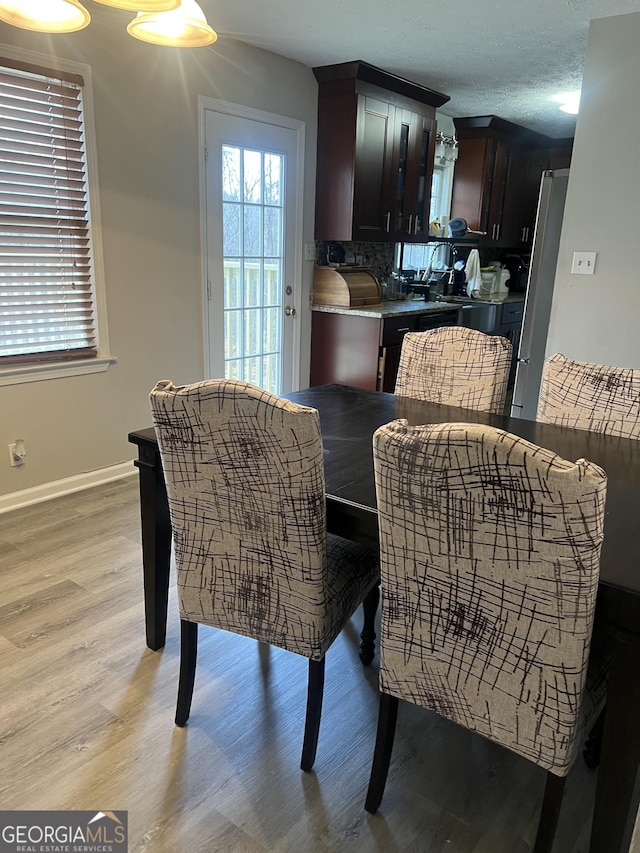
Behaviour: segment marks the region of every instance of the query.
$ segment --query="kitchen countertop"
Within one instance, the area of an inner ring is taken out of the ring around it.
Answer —
[[[325,305],[311,305],[312,311],[370,317],[380,319],[406,315],[442,312],[450,310],[457,310],[462,306],[485,305],[489,304],[494,305],[505,303],[524,302],[525,293],[513,293],[502,299],[476,299],[466,296],[446,296],[438,297],[436,301],[426,301],[422,299],[391,300],[371,305],[352,307],[348,307]]]
[[[419,314],[443,312],[450,310],[458,310],[460,306],[459,302],[431,301],[407,299],[408,300],[388,301],[376,304],[350,308],[346,307],[323,305],[311,305],[312,311],[343,314],[381,319],[412,314]]]
[[[479,299],[467,296],[448,296],[439,298],[438,301],[442,300],[447,304],[455,303],[456,304],[497,304],[519,302],[523,302],[525,297],[525,292],[509,294],[505,299]]]

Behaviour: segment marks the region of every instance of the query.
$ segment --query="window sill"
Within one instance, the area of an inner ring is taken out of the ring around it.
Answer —
[[[110,365],[118,362],[115,357],[108,356],[82,360],[65,362],[53,362],[41,364],[28,364],[0,369],[0,386],[10,385],[82,375],[105,372],[109,369]]]

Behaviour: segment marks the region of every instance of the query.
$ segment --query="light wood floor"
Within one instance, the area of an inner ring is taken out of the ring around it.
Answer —
[[[180,730],[173,724],[178,672],[178,620],[174,596],[170,602],[167,646],[159,653],[145,648],[137,480],[132,478],[0,516],[0,683],[2,689],[0,803],[1,809],[128,809],[131,853],[210,853],[214,851],[321,853],[328,851],[398,851],[472,853],[524,853],[531,849],[544,783],[543,770],[421,709],[402,704],[389,778],[380,813],[370,817],[363,808],[374,743],[377,714],[377,656],[369,670],[362,667],[357,657],[359,613],[328,652],[324,710],[317,759],[312,774],[299,771],[307,666],[306,660],[234,635],[203,628],[190,725]],[[586,851],[595,777],[578,759],[569,778],[555,850],[559,853]]]

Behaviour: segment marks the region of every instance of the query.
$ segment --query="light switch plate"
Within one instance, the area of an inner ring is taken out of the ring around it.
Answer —
[[[593,252],[574,252],[572,266],[571,270],[572,274],[594,275],[597,253]]]
[[[315,252],[315,243],[304,243],[304,261],[315,261],[316,257]]]

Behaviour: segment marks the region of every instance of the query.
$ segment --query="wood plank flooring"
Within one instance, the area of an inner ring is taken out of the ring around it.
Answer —
[[[370,668],[362,668],[357,656],[360,614],[349,624],[327,655],[324,713],[314,772],[300,772],[307,664],[303,658],[219,631],[201,628],[199,660],[191,718],[186,729],[173,724],[178,676],[179,630],[175,596],[171,595],[167,645],[157,653],[145,648],[137,479],[131,478],[0,516],[0,683],[2,687],[0,809],[128,809],[131,853],[211,853],[216,850],[252,853],[330,853],[414,851],[418,853],[525,853],[531,849],[544,785],[543,770],[421,709],[401,704],[391,770],[380,812],[374,817],[363,811],[377,722],[377,656]],[[586,852],[596,776],[578,759],[569,777],[555,850],[559,853]]]

